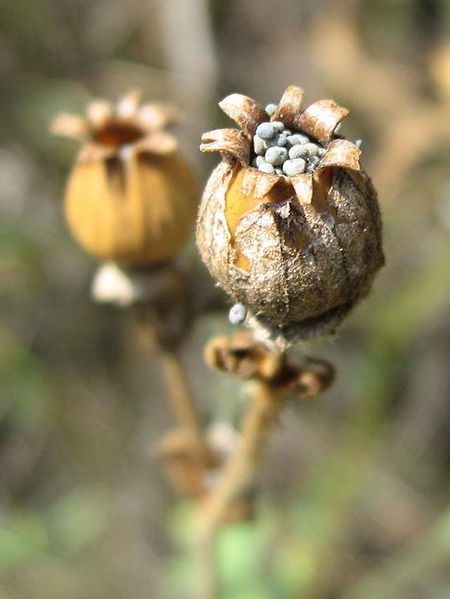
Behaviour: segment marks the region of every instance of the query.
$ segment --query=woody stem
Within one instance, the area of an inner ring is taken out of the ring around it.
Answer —
[[[163,377],[167,388],[169,400],[175,420],[182,429],[187,432],[192,441],[193,447],[201,464],[208,460],[209,452],[202,428],[199,412],[196,407],[189,389],[184,368],[176,348],[170,347],[163,343],[158,332],[158,319],[156,314],[148,307],[139,314],[141,330],[144,334],[151,347],[157,354],[161,364]]]
[[[201,576],[202,588],[198,599],[214,599],[216,595],[216,582],[214,578],[214,549],[216,534],[226,514],[232,503],[249,489],[254,480],[268,434],[277,418],[283,405],[282,398],[275,388],[262,381],[255,381],[252,385],[252,394],[250,406],[243,422],[241,436],[234,453],[225,465],[217,486],[211,493],[202,506],[200,516],[198,540],[198,554]]]
[[[184,369],[176,352],[160,346],[158,351],[163,369],[164,377],[167,387],[173,413],[178,423],[188,432],[195,443],[199,451],[206,448],[199,415],[189,390]]]

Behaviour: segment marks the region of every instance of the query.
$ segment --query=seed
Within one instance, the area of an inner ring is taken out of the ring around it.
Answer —
[[[316,144],[312,143],[308,143],[306,144],[305,145],[305,149],[306,148],[309,155],[312,156],[317,156],[319,153],[319,148]]]
[[[236,303],[230,309],[228,318],[230,323],[235,325],[236,324],[240,324],[244,322],[247,314],[247,310],[243,303]]]
[[[284,172],[283,172],[282,168],[275,168],[275,173],[280,176],[284,176]]]
[[[268,147],[267,142],[257,135],[255,135],[253,140],[253,144],[254,148],[256,154],[260,154],[260,155],[264,154]]]
[[[276,134],[270,141],[266,142],[268,147],[275,146],[285,146],[287,143],[287,138],[284,134],[280,133],[281,134]]]
[[[308,156],[308,151],[305,144],[301,145],[302,144],[298,144],[293,146],[289,149],[289,158],[292,159],[303,158],[307,156]]]
[[[292,146],[299,144],[305,144],[310,142],[309,137],[303,134],[302,134],[297,133],[292,135],[288,136],[288,143]]]
[[[261,163],[258,168],[260,172],[268,173],[270,174],[274,174],[275,170],[273,165],[266,162]]]
[[[286,137],[288,137],[292,135],[292,131],[291,130],[286,128],[282,132],[282,134],[286,135]]]
[[[268,140],[272,138],[275,134],[276,133],[275,128],[274,128],[272,123],[268,122],[263,122],[257,127],[256,131],[256,135],[263,139],[264,140]]]
[[[351,141],[357,148],[361,149],[362,147],[362,139],[358,138],[356,138],[348,140]]]
[[[272,103],[270,103],[265,106],[265,111],[270,117],[276,109],[277,107],[277,105]]]
[[[294,176],[305,172],[306,163],[304,159],[299,158],[299,159],[290,160],[286,160],[283,165],[283,172],[288,176]]]
[[[288,158],[288,153],[286,149],[282,147],[274,146],[276,147],[271,147],[266,151],[265,156],[265,161],[275,166],[279,166],[283,164],[283,162]]]
[[[271,123],[277,133],[281,133],[284,129],[285,128],[284,123],[283,123],[280,121],[272,121]]]
[[[261,164],[265,162],[264,157],[262,156],[256,156],[252,161],[252,166],[256,168],[258,168]]]

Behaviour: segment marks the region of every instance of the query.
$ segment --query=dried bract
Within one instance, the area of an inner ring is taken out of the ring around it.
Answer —
[[[215,279],[238,302],[242,303],[251,312],[247,322],[263,329],[283,347],[313,335],[333,332],[346,314],[369,290],[375,274],[384,262],[381,244],[381,223],[376,193],[368,176],[361,170],[359,160],[361,152],[358,145],[337,135],[336,130],[348,111],[331,100],[321,100],[302,110],[302,89],[290,85],[276,108],[270,107],[271,116],[255,100],[234,93],[219,104],[241,128],[208,132],[202,138],[201,151],[220,151],[223,159],[211,175],[204,192],[198,218],[197,243],[203,259]]]
[[[335,375],[335,371],[332,365],[326,361],[306,358],[300,361],[289,358],[286,353],[270,350],[263,344],[256,341],[250,332],[240,331],[231,338],[223,337],[216,337],[209,342],[205,349],[205,359],[209,366],[221,372],[236,376],[245,380],[254,380],[264,382],[280,392],[297,399],[308,399],[316,396],[327,389],[333,382]]]
[[[138,93],[130,92],[114,106],[106,100],[95,100],[88,105],[85,118],[64,114],[57,116],[52,125],[52,132],[80,139],[83,144],[69,179],[65,199],[65,213],[70,230],[82,247],[98,258],[112,260],[124,265],[143,265],[156,263],[172,257],[184,244],[192,229],[197,204],[197,186],[187,166],[176,154],[177,140],[163,129],[177,119],[177,113],[169,106],[157,104],[138,105]]]

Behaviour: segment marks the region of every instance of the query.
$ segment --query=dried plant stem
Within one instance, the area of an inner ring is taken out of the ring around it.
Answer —
[[[142,311],[138,312],[139,317],[139,329],[146,341],[157,355],[160,361],[169,399],[174,417],[179,427],[190,437],[191,447],[199,463],[205,465],[210,459],[211,455],[203,431],[200,416],[190,392],[184,369],[177,348],[163,342],[160,330],[160,319],[155,311],[147,307]]]
[[[160,358],[171,404],[173,413],[179,425],[188,433],[200,452],[203,453],[206,449],[206,445],[203,434],[198,411],[195,405],[189,390],[184,370],[177,352],[166,348],[159,347],[158,353]]]
[[[234,453],[225,465],[217,486],[210,494],[202,505],[200,516],[197,553],[199,563],[201,587],[198,599],[213,599],[217,597],[217,583],[215,579],[215,569],[214,550],[216,533],[227,514],[234,501],[244,494],[252,486],[268,433],[276,420],[282,407],[283,403],[280,393],[272,386],[262,381],[254,381],[251,388],[252,392],[251,403],[243,422],[241,436]]]

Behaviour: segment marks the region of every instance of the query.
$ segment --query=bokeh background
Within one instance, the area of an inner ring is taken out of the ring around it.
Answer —
[[[449,412],[450,386],[450,3],[446,0],[127,0],[2,0],[0,8],[0,599],[191,599],[196,596],[189,542],[193,507],[177,498],[152,448],[172,423],[158,364],[137,341],[128,314],[91,303],[88,285],[97,265],[69,237],[61,214],[64,181],[76,152],[76,144],[48,135],[49,120],[59,111],[81,113],[87,101],[97,96],[115,99],[131,88],[142,88],[146,100],[173,100],[187,115],[178,132],[185,155],[203,184],[216,157],[200,155],[197,148],[201,132],[231,123],[217,110],[217,100],[236,90],[266,103],[276,102],[288,84],[304,86],[307,101],[329,96],[351,109],[343,134],[364,139],[364,164],[378,188],[383,212],[387,263],[370,296],[351,316],[336,339],[313,343],[306,351],[333,361],[338,371],[337,383],[324,396],[286,409],[268,448],[257,504],[257,521],[230,525],[220,540],[219,566],[224,599],[450,599]],[[230,332],[225,309],[200,314],[182,348],[191,387],[207,421],[237,423],[247,401],[239,383],[210,372],[201,360],[201,347],[212,335]],[[191,242],[182,256],[196,289],[212,286]]]

